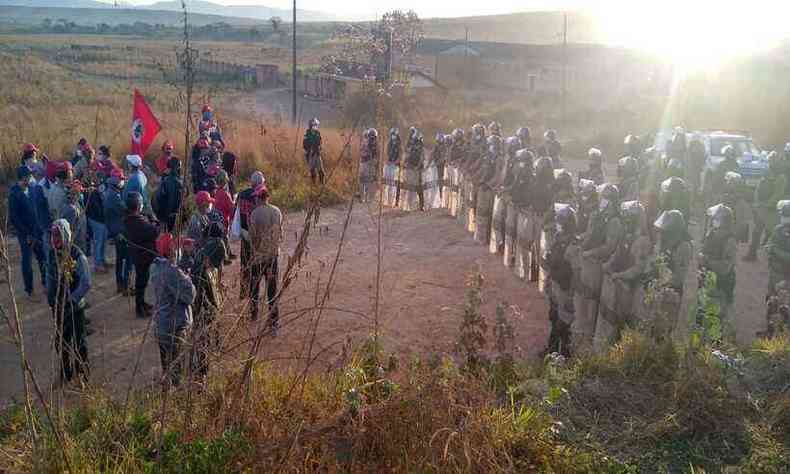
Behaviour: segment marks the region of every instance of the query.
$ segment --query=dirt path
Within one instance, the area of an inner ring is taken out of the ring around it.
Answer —
[[[491,255],[443,211],[406,214],[389,209],[382,223],[384,256],[383,261],[380,328],[385,349],[399,354],[404,361],[417,354],[447,353],[453,351],[464,301],[464,276],[479,266],[486,279],[483,292],[484,312],[492,325],[495,304],[505,301],[517,308],[520,314],[515,319],[517,342],[525,356],[536,354],[544,348],[548,332],[547,312],[543,299],[534,286],[521,282],[502,266],[500,257]],[[318,368],[336,360],[346,340],[361,341],[371,333],[376,271],[376,237],[375,212],[358,204],[354,209],[328,304],[334,309],[325,311],[319,324],[312,354],[321,354],[317,361]],[[142,343],[149,321],[134,318],[132,299],[116,296],[113,275],[98,275],[89,298],[92,307],[87,311],[96,332],[88,338],[93,382],[121,392],[129,385],[139,351],[141,357],[136,384],[153,383],[160,375],[158,350],[152,334]],[[314,313],[303,314],[295,310],[315,306],[316,287],[323,289],[336,252],[345,217],[345,207],[322,210],[319,226],[323,231],[313,233],[307,258],[298,278],[286,294],[282,306],[283,326],[277,339],[266,339],[259,357],[284,362],[302,357],[309,343]],[[50,387],[53,363],[51,347],[52,321],[42,292],[38,290],[36,301],[20,300],[27,353],[43,386]],[[0,402],[7,402],[18,397],[22,391],[17,354],[4,326],[0,346]],[[230,287],[227,316],[222,324],[226,347],[254,332],[255,326],[245,321],[238,327],[238,263],[225,270],[225,280]],[[287,215],[287,254],[295,247],[295,232],[302,226],[303,213]],[[21,282],[17,282],[17,295],[22,294]]]

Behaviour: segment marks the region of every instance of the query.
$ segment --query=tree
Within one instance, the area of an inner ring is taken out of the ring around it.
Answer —
[[[336,29],[332,37],[342,45],[339,53],[323,58],[322,65],[322,71],[337,74],[349,74],[351,66],[357,70],[365,70],[360,65],[382,64],[388,51],[405,59],[413,55],[419,42],[425,36],[422,22],[414,11],[393,10],[384,14],[379,21],[368,26],[361,24],[354,24],[344,25]]]
[[[44,18],[46,19],[42,20],[42,26],[43,28],[48,30],[51,29],[53,22],[50,18]]]

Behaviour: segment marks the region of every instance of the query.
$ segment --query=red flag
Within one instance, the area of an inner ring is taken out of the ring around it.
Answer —
[[[162,127],[143,97],[136,88],[134,91],[134,99],[133,120],[131,134],[131,146],[132,154],[136,154],[142,157],[153,142]]]

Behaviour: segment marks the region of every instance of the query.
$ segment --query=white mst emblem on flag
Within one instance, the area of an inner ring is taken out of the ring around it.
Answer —
[[[133,121],[132,127],[132,139],[135,144],[140,144],[144,134],[143,124],[141,119],[138,118]]]

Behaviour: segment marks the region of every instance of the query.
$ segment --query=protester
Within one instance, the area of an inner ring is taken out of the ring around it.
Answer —
[[[227,176],[228,181],[227,185],[228,187],[227,191],[233,196],[237,195],[236,182],[236,170],[237,158],[235,154],[229,151],[222,152],[222,161],[221,165]]]
[[[54,179],[47,194],[48,205],[51,218],[54,221],[62,217],[61,213],[67,201],[67,189],[73,178],[72,166],[70,162],[66,161],[59,164],[53,162],[49,162],[50,168],[50,174],[54,174]]]
[[[163,177],[171,171],[169,165],[169,161],[173,158],[175,158],[174,153],[175,148],[172,142],[168,140],[162,145],[161,154],[156,160],[155,162],[157,174],[162,177]]]
[[[194,357],[195,365],[194,373],[203,379],[207,377],[209,366],[209,354],[217,349],[219,342],[218,329],[215,324],[220,305],[220,275],[222,266],[228,257],[224,239],[225,232],[219,223],[212,222],[208,227],[203,238],[203,245],[196,251],[192,268],[191,277],[196,290],[196,296],[193,308]]]
[[[17,182],[10,188],[8,200],[8,219],[15,230],[20,247],[22,271],[25,293],[32,298],[34,290],[33,279],[32,256],[35,256],[38,263],[42,284],[46,286],[46,258],[42,241],[43,231],[37,218],[35,199],[30,185],[31,171],[27,166],[23,165],[17,169]]]
[[[121,194],[124,187],[125,179],[121,170],[117,169],[107,181],[107,186],[103,195],[103,209],[108,239],[113,239],[115,247],[115,270],[117,293],[129,296],[129,278],[132,268],[128,250],[128,243],[124,233],[124,221],[126,214],[126,206]]]
[[[157,206],[156,205],[157,217],[164,225],[167,232],[173,232],[175,227],[177,218],[183,201],[184,190],[181,175],[181,162],[176,158],[171,158],[167,164],[170,171],[164,176],[159,185],[159,189],[156,194]]]
[[[84,254],[89,255],[87,248],[88,243],[87,234],[87,219],[81,203],[81,199],[83,190],[82,185],[79,181],[73,181],[67,190],[67,198],[63,208],[60,213],[61,217],[68,220],[72,234],[72,244],[77,246]]]
[[[230,184],[226,170],[221,170],[216,179],[217,185],[217,189],[214,195],[215,201],[215,209],[223,216],[223,230],[226,237],[229,235],[229,229],[233,216],[236,205],[234,201],[233,197],[228,188]],[[234,255],[229,245],[227,246],[228,258],[232,260],[236,259],[236,255]]]
[[[260,279],[265,278],[269,311],[269,323],[273,335],[276,335],[279,327],[279,314],[277,301],[278,267],[279,247],[283,238],[282,215],[281,210],[269,202],[270,197],[268,188],[264,185],[259,185],[253,193],[258,205],[249,217],[249,233],[253,248],[253,256],[251,268],[251,275],[252,319],[256,320],[258,316],[260,303]]]
[[[92,168],[95,167],[94,162],[95,152],[92,146],[87,143],[82,149],[80,158],[74,165],[74,175],[75,179],[82,181],[86,180]]]
[[[92,252],[94,260],[94,273],[105,273],[109,271],[105,255],[108,230],[105,224],[103,198],[101,188],[105,186],[103,185],[91,187],[87,192],[85,210],[89,227],[92,231]]]
[[[40,163],[38,156],[39,150],[36,145],[31,143],[26,143],[23,147],[21,159],[21,164],[26,166],[31,170],[35,165]]]
[[[124,234],[128,241],[130,258],[135,269],[135,306],[137,318],[143,318],[150,317],[152,307],[145,300],[145,294],[148,283],[150,266],[156,254],[155,243],[158,233],[158,226],[142,214],[143,208],[143,198],[139,193],[133,192],[128,194],[125,202],[127,213],[124,222]]]
[[[212,158],[210,143],[207,137],[201,136],[193,147],[191,159],[191,170],[193,189],[196,194],[201,191],[205,190],[208,169],[212,163]]]
[[[172,234],[164,233],[158,237],[155,244],[158,256],[151,265],[151,283],[155,296],[155,313],[157,325],[157,334],[163,377],[165,384],[180,385],[183,357],[182,350],[185,343],[187,333],[192,324],[191,306],[196,299],[196,289],[188,275],[177,266],[177,256],[178,244]]]
[[[254,195],[257,188],[265,183],[264,175],[260,171],[256,171],[251,175],[250,182],[250,187],[239,194],[237,201],[236,214],[233,220],[238,220],[239,236],[241,243],[240,253],[241,275],[242,282],[241,287],[241,300],[250,297],[249,289],[252,287],[252,274],[251,272],[253,255],[249,232],[249,219],[252,212],[258,204],[257,199]]]
[[[212,208],[212,206],[215,201],[211,196],[209,192],[204,190],[197,193],[195,197],[196,208],[191,217],[186,232],[186,236],[194,241],[199,249],[202,245],[205,232],[208,227],[210,221],[208,215]]]
[[[48,303],[53,312],[53,316],[56,322],[56,345],[61,355],[61,383],[69,383],[75,376],[85,380],[88,375],[88,350],[86,340],[86,318],[85,314],[86,302],[85,298],[91,287],[91,276],[87,259],[83,253],[72,242],[71,228],[65,219],[56,219],[50,231],[51,239],[47,273],[47,289]]]
[[[150,202],[147,187],[148,182],[147,178],[142,170],[142,158],[138,155],[128,155],[126,158],[129,170],[129,175],[122,194],[122,197],[125,203],[131,193],[139,193],[143,201],[143,208],[147,213],[150,209]]]

